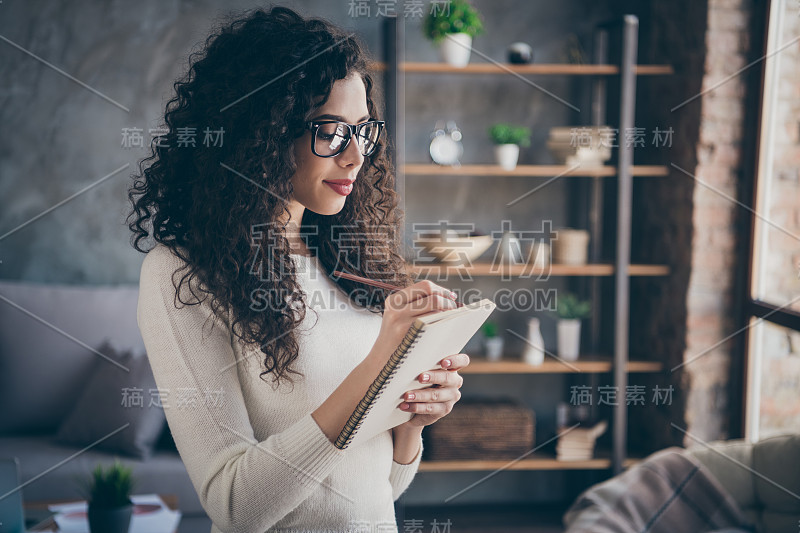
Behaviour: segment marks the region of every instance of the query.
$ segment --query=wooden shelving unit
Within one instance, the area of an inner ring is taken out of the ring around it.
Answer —
[[[549,373],[607,373],[613,371],[613,362],[611,357],[582,355],[577,361],[564,362],[550,358],[546,359],[541,365],[534,366],[518,360],[508,359],[502,359],[498,361],[490,361],[481,357],[471,357],[469,365],[458,372],[462,374],[526,374]],[[663,370],[663,364],[656,361],[627,361],[627,373],[642,373],[659,372]]]
[[[463,74],[509,74],[532,75],[619,75],[620,71],[619,66],[611,64],[539,64],[519,65],[503,63],[472,63],[462,68],[452,66],[446,63],[434,62],[401,62],[399,68],[405,73]],[[665,75],[674,74],[674,68],[670,65],[634,65],[634,72],[638,75]],[[386,62],[373,62],[371,69],[377,71],[386,71]]]
[[[533,453],[520,460],[448,460],[435,461],[429,460],[420,462],[419,472],[454,472],[477,471],[515,470],[608,470],[613,466],[610,457],[597,457],[589,460],[573,461],[561,461],[551,455],[540,453]],[[639,459],[629,458],[624,461],[624,469],[637,463]]]
[[[497,165],[483,164],[470,164],[457,167],[432,164],[410,163],[404,165],[401,171],[406,175],[421,175],[432,176],[447,175],[470,176],[509,176],[532,177],[551,177],[555,176],[568,177],[616,177],[616,168],[612,166],[586,167],[572,167],[565,165],[519,165],[513,170],[505,170]],[[632,175],[638,177],[663,177],[668,175],[669,171],[666,166],[633,166]]]
[[[407,272],[416,276],[441,275],[502,276],[523,277],[521,276],[537,277],[541,275],[562,276],[611,276],[615,274],[615,264],[597,264],[575,265],[551,264],[549,268],[545,269],[534,268],[530,265],[503,265],[484,262],[477,262],[467,265],[450,265],[427,263],[407,264]],[[628,275],[633,276],[664,276],[669,274],[669,268],[665,265],[655,265],[633,264],[628,266]]]
[[[468,164],[452,167],[405,161],[405,75],[513,76],[584,76],[592,85],[592,111],[589,126],[611,125],[624,132],[633,129],[637,76],[672,75],[675,70],[669,65],[637,65],[638,19],[628,14],[617,24],[603,25],[596,30],[593,64],[542,64],[514,65],[476,60],[462,69],[438,62],[408,62],[402,57],[405,46],[404,24],[386,18],[383,36],[384,61],[374,63],[371,68],[383,73],[386,102],[387,132],[394,142],[392,157],[398,191],[406,191],[407,177],[510,178],[588,178],[586,197],[590,206],[586,222],[591,235],[589,264],[577,266],[553,264],[545,270],[536,270],[527,265],[504,266],[481,262],[458,266],[412,262],[407,267],[410,274],[421,277],[430,275],[515,276],[522,282],[542,276],[578,276],[588,278],[591,285],[592,315],[599,316],[600,283],[601,277],[613,277],[614,316],[613,347],[605,356],[583,356],[569,365],[549,357],[542,365],[532,366],[518,360],[489,361],[475,357],[463,373],[468,374],[518,374],[522,376],[540,374],[610,374],[612,384],[620,390],[627,386],[629,373],[662,372],[664,366],[658,362],[629,359],[629,283],[632,276],[670,276],[669,266],[653,264],[630,264],[633,177],[653,179],[668,176],[670,170],[666,166],[633,165],[633,147],[621,145],[615,148],[616,164],[588,168],[563,165],[519,165],[510,172],[492,164]],[[588,461],[564,462],[544,453],[533,453],[518,461],[421,461],[420,472],[444,472],[507,469],[516,470],[607,470],[616,474],[637,461],[627,456],[627,406],[620,402],[612,408],[611,449]],[[616,227],[606,234],[602,226],[604,183],[609,179],[616,180]],[[606,117],[606,81],[614,76],[619,82],[619,114],[616,121]],[[620,34],[621,51],[617,59],[609,60],[609,34],[612,28]],[[601,259],[601,244],[606,237],[614,238],[614,258],[610,261]],[[593,320],[591,335],[593,347],[599,335],[597,322]]]

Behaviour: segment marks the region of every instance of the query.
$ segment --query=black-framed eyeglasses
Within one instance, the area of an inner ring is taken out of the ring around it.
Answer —
[[[362,156],[369,156],[374,152],[384,126],[385,122],[378,120],[371,120],[355,125],[333,120],[321,120],[306,122],[306,128],[312,130],[311,142],[312,152],[319,157],[333,157],[343,152],[349,144],[351,138],[355,135]]]

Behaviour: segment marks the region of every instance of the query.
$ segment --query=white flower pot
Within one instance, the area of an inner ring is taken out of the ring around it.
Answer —
[[[498,336],[494,337],[486,338],[485,341],[486,358],[490,361],[496,361],[500,359],[502,355],[504,343],[504,339]]]
[[[515,144],[504,144],[500,145],[495,145],[494,150],[497,163],[505,170],[514,170],[516,167],[519,155],[519,146]]]
[[[557,344],[558,356],[565,361],[573,361],[577,360],[580,350],[581,319],[560,319],[557,324]]]
[[[471,52],[472,37],[466,33],[447,33],[439,45],[439,50],[441,59],[452,66],[462,68],[468,64]]]

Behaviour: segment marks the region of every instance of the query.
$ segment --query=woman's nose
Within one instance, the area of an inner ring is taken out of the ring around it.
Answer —
[[[352,136],[345,149],[337,158],[342,166],[348,166],[352,164],[358,166],[363,163],[364,157],[362,153],[356,137]]]

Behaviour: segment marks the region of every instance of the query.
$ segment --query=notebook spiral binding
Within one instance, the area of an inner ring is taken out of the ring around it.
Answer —
[[[344,449],[348,447],[356,432],[361,426],[364,419],[373,406],[375,400],[382,394],[393,375],[395,375],[400,364],[408,355],[418,340],[419,335],[424,331],[424,324],[419,325],[413,324],[406,334],[402,341],[369,389],[358,405],[353,413],[346,423],[334,444],[339,449]]]

